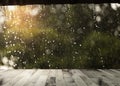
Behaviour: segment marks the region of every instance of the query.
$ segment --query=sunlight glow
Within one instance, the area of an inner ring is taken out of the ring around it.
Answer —
[[[30,15],[34,16],[38,14],[39,8],[35,8],[30,11]]]
[[[16,8],[16,6],[7,6],[9,11],[14,11]]]
[[[120,4],[116,3],[112,3],[111,5],[112,9],[117,10],[118,7],[120,7]]]

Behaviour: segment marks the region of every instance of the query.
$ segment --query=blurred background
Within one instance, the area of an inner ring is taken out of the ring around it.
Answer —
[[[86,68],[90,69],[105,68],[109,69],[110,68],[120,68],[120,4],[116,3],[104,3],[102,4],[67,4],[45,5],[21,5],[23,6],[16,5],[0,6],[0,68],[11,68],[20,69],[20,68],[24,69],[35,68],[47,69],[56,68],[54,69],[63,68]]]

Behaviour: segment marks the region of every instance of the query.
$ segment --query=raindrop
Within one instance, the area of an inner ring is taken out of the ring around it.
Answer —
[[[74,42],[72,43],[75,45],[78,43]]]
[[[39,12],[39,8],[37,7],[35,8],[30,11],[30,15],[34,16],[38,14]]]
[[[36,57],[36,55],[32,56],[35,57]]]
[[[48,56],[51,52],[50,49],[48,49],[45,51]]]
[[[79,44],[80,47],[83,45]]]
[[[61,43],[58,44],[61,45]]]
[[[15,46],[15,44],[12,45]]]
[[[14,52],[17,52],[15,49]]]
[[[26,64],[26,61],[23,61],[25,62],[21,62],[24,64]]]
[[[15,35],[14,40],[17,38]]]
[[[114,32],[115,37],[116,36],[120,33],[116,30],[115,32]]]
[[[43,56],[45,56],[45,53],[43,53]]]
[[[5,29],[8,27],[4,26],[2,27]]]
[[[12,41],[9,41],[9,43],[12,43]]]
[[[6,45],[6,49],[8,46],[9,45]]]
[[[83,27],[84,30],[87,28]]]
[[[97,22],[100,22],[101,21],[101,17],[99,16],[97,16],[96,19]]]
[[[53,44],[55,41],[56,40],[53,40]]]
[[[14,64],[13,67],[16,67],[17,65],[18,64]]]
[[[50,54],[53,56],[53,53]]]
[[[35,65],[37,63],[36,59],[35,61]]]
[[[23,53],[19,51],[19,54]]]
[[[112,9],[117,10],[117,6],[116,3],[112,3],[111,5]]]
[[[75,50],[75,54],[78,54],[77,50],[76,52]]]
[[[51,67],[50,63],[49,66],[50,67]]]
[[[9,42],[5,42],[7,46],[8,43]]]
[[[82,29],[80,28],[78,29],[77,30],[78,35],[79,34],[83,33]]]
[[[96,5],[95,8],[96,13],[97,12],[101,12],[101,9],[99,5]]]
[[[49,63],[49,59],[47,62]]]
[[[11,51],[7,51],[7,53],[11,53]]]

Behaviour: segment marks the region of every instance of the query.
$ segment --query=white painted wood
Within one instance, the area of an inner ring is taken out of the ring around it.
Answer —
[[[94,70],[83,70],[85,71],[81,70],[85,73],[85,75],[89,76],[87,75],[93,75],[89,77],[89,78],[95,82],[97,85],[101,79],[102,81],[102,85],[105,86],[115,86],[111,83],[113,82],[109,80],[102,72]]]
[[[12,79],[11,79],[11,81],[4,85],[3,86],[15,86],[16,83],[22,84],[20,86],[23,84],[24,84],[24,81],[23,82],[21,82],[21,79],[25,78],[26,76],[29,76],[31,74],[31,72],[33,72],[33,70],[24,70],[24,72],[22,72],[21,74],[18,74],[17,76]],[[26,80],[25,80],[26,81]],[[20,81],[20,82],[19,81]],[[21,82],[21,83],[20,82]],[[16,85],[17,86],[17,85]],[[18,86],[19,86],[19,85]]]
[[[76,71],[80,77],[84,80],[87,85],[92,86],[99,86],[95,83],[87,76],[81,71],[80,70],[76,70]]]
[[[27,83],[23,85],[25,86],[34,86],[37,81],[38,80],[40,75],[42,75],[43,71],[42,73],[43,70],[35,70],[36,72],[30,77],[31,78],[27,80],[29,81],[25,82]]]
[[[38,80],[37,81],[34,86],[45,86],[47,79],[49,75],[49,71],[51,70],[43,70],[42,74],[40,75]]]
[[[8,70],[0,69],[0,74],[4,73],[4,72]]]
[[[77,84],[76,84],[74,79],[72,77],[72,73],[69,72],[69,70],[63,70],[63,75],[65,82],[67,86],[77,86]]]
[[[7,70],[1,73],[0,73],[0,76],[1,76],[0,78],[4,76],[6,76],[9,75],[11,72],[13,72],[14,70],[11,70],[11,69],[10,70]],[[9,74],[8,74],[9,73]]]
[[[117,86],[115,85],[120,86],[120,78],[116,77],[111,73],[109,73],[107,69],[106,71],[104,70],[99,69],[99,71],[101,71],[104,76],[105,74],[107,78],[111,81],[114,86]]]
[[[56,77],[57,73],[55,69],[51,69],[48,76],[46,84],[46,86],[56,86]]]
[[[102,85],[105,86],[120,86],[120,71],[118,70],[113,69],[107,70],[100,70],[102,69],[96,70],[92,70],[80,69],[82,70],[76,69],[69,70],[67,69],[46,69],[48,70],[42,69],[31,69],[27,70],[29,69],[22,70],[24,69],[11,70],[11,69],[4,72],[1,72],[0,75],[0,81],[2,78],[3,82],[3,85],[0,84],[0,86],[99,86],[98,83],[98,79],[101,78],[104,84]],[[52,81],[53,78],[53,83]],[[48,83],[50,84],[45,84]],[[51,78],[52,76],[52,80]],[[106,84],[108,85],[105,85]]]
[[[57,72],[56,79],[56,86],[66,86],[65,81],[63,77],[63,73],[61,69],[57,69],[56,72]]]
[[[13,72],[7,74],[5,78],[4,76],[4,80],[3,84],[6,84],[10,82],[11,80],[12,79],[24,71],[22,70],[17,71],[19,70],[13,70]],[[3,75],[4,75],[4,74],[3,73]]]
[[[118,71],[119,72],[114,72],[117,70],[113,71],[112,70],[114,69],[107,69],[103,71],[106,71],[114,75],[115,78],[119,78],[120,80],[120,72]]]
[[[94,78],[99,79],[97,80],[102,79],[102,83],[105,84],[107,84],[109,86],[114,86],[114,83],[113,85],[112,81],[109,80],[106,76],[106,75],[99,71],[98,71],[91,70],[87,72],[90,73],[88,72],[94,73]]]
[[[10,78],[13,77],[14,77],[17,71],[19,74],[20,69],[19,71],[17,70],[15,70],[11,69],[6,71],[0,75],[0,80],[4,81],[1,83],[5,84],[12,79]],[[16,72],[15,73],[15,71],[16,71]]]
[[[12,73],[14,73],[14,71],[12,70],[9,70],[5,71],[5,72],[0,74],[0,81],[3,85],[4,84],[7,77],[8,76]]]
[[[72,77],[75,81],[77,85],[78,86],[87,86],[85,82],[83,82],[85,81],[81,79],[79,75],[79,73],[74,70],[71,70],[72,76]]]
[[[109,76],[114,77],[114,75],[101,69],[97,69],[100,71],[108,75]]]
[[[81,69],[80,71],[84,73],[84,75],[85,75],[91,79],[92,78],[99,78],[100,76],[100,75],[96,77],[95,75],[97,74],[93,71],[97,71],[96,70],[92,70],[88,69],[90,70],[86,69]]]
[[[22,79],[21,79],[14,84],[13,86],[24,86],[25,83],[30,79],[32,74],[35,70],[27,70],[25,74],[21,73],[23,74],[22,77],[23,75]]]
[[[114,69],[109,69],[112,71],[116,73],[118,73],[116,74],[120,76],[120,71],[118,71]]]

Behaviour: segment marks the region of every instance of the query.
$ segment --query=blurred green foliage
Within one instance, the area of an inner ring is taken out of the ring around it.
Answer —
[[[83,57],[82,58],[84,65],[85,68],[118,68],[120,67],[119,65],[120,59],[119,55],[120,57],[120,47],[119,43],[120,45],[120,40],[116,37],[108,35],[108,34],[95,31],[93,31],[93,32],[89,34],[83,42],[82,51],[83,51],[82,53]]]
[[[114,10],[111,6],[111,4],[76,4],[72,5],[68,4],[63,4],[59,5],[41,5],[41,9],[39,13],[34,17],[28,18],[31,16],[26,15],[24,16],[24,11],[21,15],[21,21],[22,21],[21,26],[12,26],[9,24],[14,24],[14,20],[17,18],[14,18],[10,21],[6,22],[6,29],[4,29],[4,33],[0,33],[0,64],[4,64],[3,60],[4,56],[8,58],[8,66],[11,66],[15,68],[48,68],[120,68],[120,53],[119,55],[120,49],[120,37],[119,39],[120,23],[119,19],[120,13],[120,7],[116,10]],[[9,59],[10,60],[14,61],[14,65],[10,65]],[[27,22],[23,23],[24,19],[30,21],[31,23],[30,24]],[[22,7],[18,10],[23,11],[25,7],[24,6]],[[99,8],[97,11],[94,9]],[[32,24],[32,27],[28,27]],[[31,19],[33,19],[32,22],[31,22]],[[16,14],[13,15],[17,16]],[[24,18],[22,19],[23,16]]]

